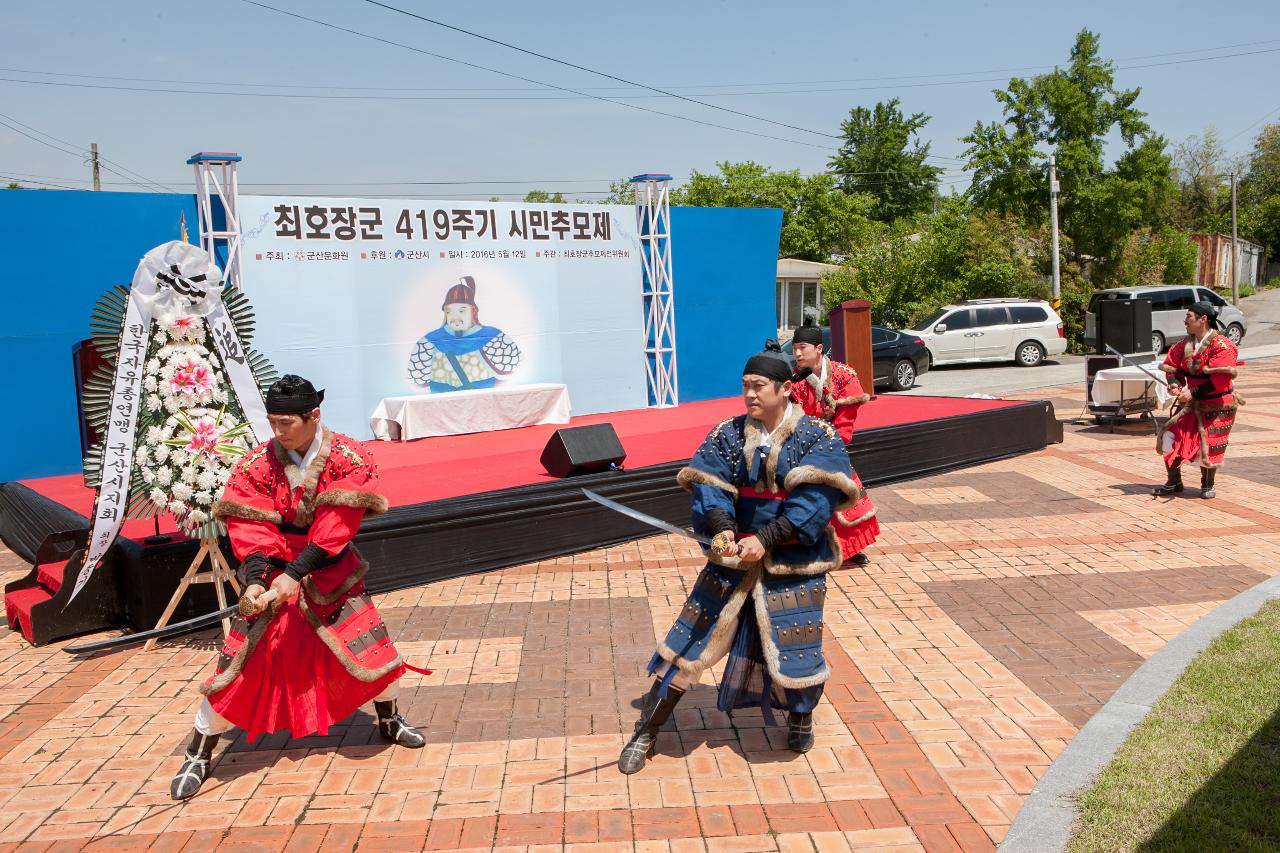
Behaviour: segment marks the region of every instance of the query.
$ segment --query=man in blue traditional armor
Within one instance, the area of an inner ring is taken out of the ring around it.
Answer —
[[[681,613],[650,661],[649,671],[656,677],[644,700],[635,731],[619,756],[619,770],[635,774],[654,751],[657,733],[687,689],[727,654],[728,659],[719,689],[718,706],[723,712],[746,707],[761,707],[767,724],[774,724],[773,709],[788,712],[788,746],[799,754],[814,746],[812,715],[830,673],[822,654],[823,616],[827,572],[841,565],[840,543],[830,523],[833,512],[854,506],[864,495],[855,482],[844,442],[828,422],[806,415],[790,401],[792,365],[772,340],[762,352],[750,358],[743,369],[742,385],[746,414],[722,422],[711,431],[677,481],[691,493],[693,528],[711,539],[707,564],[696,580]]]
[[[408,365],[409,374],[415,384],[427,387],[431,393],[490,388],[496,385],[499,377],[506,377],[519,365],[522,355],[518,345],[505,333],[497,328],[480,324],[475,298],[476,284],[471,276],[463,276],[459,283],[450,288],[442,305],[443,321],[441,326],[429,332],[418,341]]]

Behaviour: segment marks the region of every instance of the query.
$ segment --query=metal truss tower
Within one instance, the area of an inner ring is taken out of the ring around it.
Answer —
[[[677,406],[679,401],[677,371],[676,332],[670,238],[670,174],[641,174],[632,178],[639,231],[643,270],[643,304],[645,315],[645,352],[649,405],[655,407]]]
[[[199,218],[200,245],[223,270],[224,283],[243,290],[241,268],[241,233],[238,206],[238,188],[236,168],[242,157],[236,153],[222,152],[201,152],[191,156],[186,162],[194,167]],[[213,204],[216,197],[218,205]]]

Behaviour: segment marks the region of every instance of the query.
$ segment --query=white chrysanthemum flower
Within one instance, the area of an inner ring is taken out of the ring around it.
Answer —
[[[174,482],[171,487],[170,490],[175,500],[185,502],[189,500],[193,494],[192,488],[186,482]]]
[[[148,454],[146,446],[142,446],[137,448],[134,459],[136,464],[140,466],[145,466],[148,462]]]
[[[179,467],[183,466],[188,462],[190,457],[189,453],[181,448],[174,448],[171,452],[168,462],[172,465]]]
[[[156,475],[152,469],[148,468],[143,468],[141,471],[141,476],[146,484],[151,484],[155,481]]]
[[[164,463],[169,458],[171,451],[170,447],[162,443],[155,445],[152,456],[153,455],[157,463]]]
[[[166,467],[161,467],[156,470],[156,479],[160,486],[167,486],[172,482],[173,476],[173,469]]]
[[[146,362],[146,370],[150,373],[155,374],[161,370],[161,360],[157,357],[153,357]]]
[[[152,425],[147,428],[145,435],[146,441],[151,444],[155,444],[162,441],[162,428],[158,425]]]
[[[196,484],[201,490],[210,490],[216,485],[218,478],[216,474],[206,468],[197,475]]]
[[[200,524],[209,520],[209,515],[204,511],[197,509],[190,510],[188,517],[188,521],[192,524]]]
[[[184,483],[189,484],[194,484],[197,476],[197,471],[195,467],[190,465],[183,468],[181,472],[181,478]]]
[[[154,504],[161,507],[165,506],[167,502],[167,496],[160,488],[152,488],[148,494],[148,499]]]
[[[159,411],[162,407],[162,402],[159,396],[155,394],[149,394],[146,402],[148,410],[153,411]]]
[[[156,392],[158,385],[156,377],[153,375],[147,375],[143,380],[144,389],[149,392]]]
[[[186,506],[179,501],[175,500],[169,502],[168,507],[169,511],[175,515],[182,516],[187,510]]]
[[[201,505],[211,505],[213,498],[211,491],[202,490],[194,493],[195,502]]]

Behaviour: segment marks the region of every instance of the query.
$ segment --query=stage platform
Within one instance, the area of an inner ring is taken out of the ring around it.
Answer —
[[[571,426],[611,422],[628,454],[622,470],[565,479],[552,478],[540,467],[539,455],[557,425],[401,442],[367,441],[378,462],[391,511],[366,521],[356,543],[371,564],[367,584],[374,593],[590,550],[650,534],[652,530],[582,498],[580,487],[587,487],[673,523],[688,524],[689,500],[673,479],[712,426],[743,411],[740,398],[732,397],[660,409],[648,409],[573,418]],[[882,395],[862,409],[850,454],[855,468],[868,486],[917,477],[1039,449],[1062,436],[1049,402]],[[197,544],[174,534],[165,542],[147,541],[157,531],[154,522],[127,521],[110,567],[120,599],[110,604],[137,629],[152,626],[194,553]],[[77,474],[0,484],[0,540],[29,562],[49,534],[86,529],[94,495]],[[212,589],[193,586],[174,621],[212,609]],[[158,531],[173,534],[172,520],[165,516]]]

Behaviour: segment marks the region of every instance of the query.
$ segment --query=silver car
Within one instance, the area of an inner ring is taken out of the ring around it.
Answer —
[[[1247,323],[1244,314],[1208,287],[1196,285],[1147,285],[1097,291],[1091,298],[1086,312],[1084,340],[1090,346],[1095,345],[1097,334],[1097,305],[1102,300],[1152,299],[1152,352],[1159,353],[1186,334],[1183,322],[1188,308],[1197,301],[1208,301],[1219,309],[1219,318],[1228,337],[1238,345],[1247,332]]]

